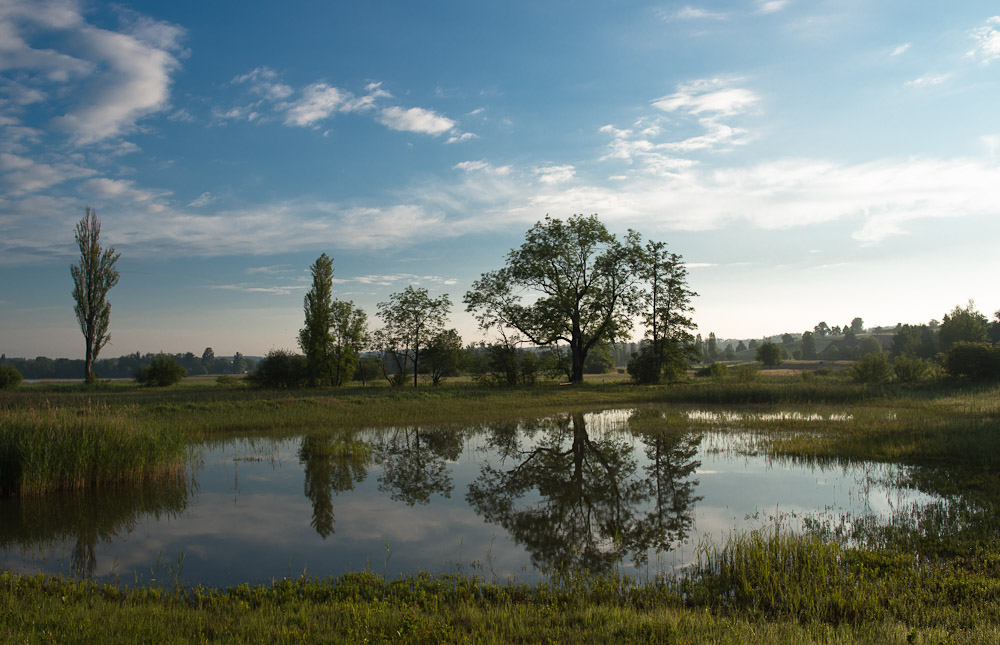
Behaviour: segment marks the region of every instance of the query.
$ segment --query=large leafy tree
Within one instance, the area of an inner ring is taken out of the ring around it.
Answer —
[[[305,323],[299,334],[299,344],[306,357],[307,372],[310,384],[333,384],[333,338],[330,331],[333,326],[333,309],[332,282],[334,273],[333,260],[323,253],[311,267],[313,282],[304,299]]]
[[[447,294],[432,299],[427,289],[409,286],[401,292],[392,294],[389,300],[378,304],[379,317],[383,320],[384,327],[376,333],[376,341],[384,356],[396,364],[396,373],[391,381],[394,385],[402,385],[404,375],[412,368],[414,387],[418,382],[421,350],[436,336],[442,332],[452,304]]]
[[[547,346],[562,342],[569,345],[572,366],[570,380],[574,383],[582,382],[587,353],[598,343],[614,341],[631,327],[631,317],[639,313],[638,236],[631,232],[622,243],[595,216],[578,215],[564,221],[547,217],[529,230],[521,247],[509,251],[504,268],[482,274],[463,298],[468,311],[474,314],[483,330],[512,330],[535,345]]]
[[[101,224],[94,209],[87,205],[84,217],[76,224],[75,238],[80,250],[80,262],[70,267],[74,285],[72,295],[76,303],[74,309],[86,343],[84,374],[88,382],[93,380],[93,364],[102,348],[110,341],[109,326],[111,305],[107,300],[108,291],[119,281],[119,272],[114,268],[120,256],[112,246],[102,250],[100,243]]]

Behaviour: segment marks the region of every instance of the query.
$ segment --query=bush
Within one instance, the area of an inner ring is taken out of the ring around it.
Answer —
[[[851,368],[853,377],[857,382],[872,384],[881,383],[890,380],[893,374],[893,371],[888,358],[884,353],[869,353],[862,356]]]
[[[661,381],[661,375],[660,366],[657,357],[648,345],[643,344],[638,353],[633,354],[626,367],[628,373],[635,383],[648,385],[657,384]]]
[[[944,358],[943,365],[946,372],[953,377],[976,379],[991,379],[1000,378],[1000,346],[993,346],[988,343],[980,342],[955,342],[949,348]]]
[[[183,366],[179,365],[173,357],[160,354],[152,359],[150,364],[139,368],[134,375],[135,380],[147,386],[169,386],[179,382],[188,372]]]
[[[896,357],[893,362],[893,370],[898,381],[903,382],[915,382],[926,378],[930,371],[930,364],[922,359],[909,356],[902,355]]]
[[[216,382],[218,386],[232,388],[245,386],[245,382],[243,378],[230,375],[221,375],[216,378]]]
[[[756,365],[749,363],[745,363],[736,366],[732,371],[733,371],[738,382],[747,383],[755,381],[758,375],[759,371]]]
[[[0,366],[0,390],[7,389],[12,389],[18,386],[22,380],[22,375],[14,366],[7,363],[2,363]]]
[[[725,379],[729,372],[729,370],[724,364],[714,362],[707,366],[702,368],[697,371],[698,376],[708,377],[718,381]]]
[[[255,372],[247,377],[251,384],[260,387],[281,389],[302,387],[307,383],[308,379],[306,359],[302,356],[294,354],[286,350],[273,349],[258,364]]]

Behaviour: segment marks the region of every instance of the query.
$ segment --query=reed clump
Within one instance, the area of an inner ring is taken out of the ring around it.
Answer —
[[[137,484],[176,475],[184,469],[185,443],[180,432],[138,421],[128,409],[89,406],[75,409],[41,407],[9,410],[0,418],[0,494],[11,496],[32,496],[59,490],[78,490],[115,484]]]

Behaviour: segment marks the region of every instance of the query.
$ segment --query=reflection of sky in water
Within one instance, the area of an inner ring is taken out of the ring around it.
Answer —
[[[517,466],[511,459],[504,463],[488,445],[485,431],[466,434],[457,454],[438,458],[453,487],[448,497],[431,491],[428,504],[397,502],[381,483],[386,473],[376,457],[354,489],[331,493],[334,531],[323,538],[311,524],[314,506],[305,494],[305,473],[300,460],[301,438],[242,440],[206,446],[186,508],[156,518],[147,512],[139,513],[133,529],[114,529],[118,537],[94,540],[94,575],[105,579],[118,575],[123,583],[164,580],[168,585],[174,572],[186,583],[219,586],[306,575],[323,577],[366,568],[390,574],[470,570],[470,562],[480,562],[483,574],[529,581],[536,576],[524,547],[516,543],[502,526],[485,521],[465,499],[471,485],[480,475],[485,461],[502,471]],[[692,494],[700,498],[691,509],[692,524],[686,540],[665,554],[650,551],[648,567],[641,567],[640,576],[691,563],[698,540],[708,538],[720,541],[732,530],[773,526],[772,516],[781,515],[782,527],[799,528],[805,516],[835,521],[872,512],[884,517],[903,506],[931,501],[926,495],[886,487],[896,467],[870,464],[816,466],[752,454],[754,441],[746,435],[705,433],[692,460],[700,462],[684,480],[696,482]],[[13,523],[0,531],[0,567],[20,571],[70,572],[75,538],[36,540],[28,544],[9,537],[18,533]],[[637,465],[629,480],[639,484],[649,463],[642,438],[626,431],[631,410],[586,415],[586,434],[596,442],[604,439],[631,450]],[[544,496],[533,488],[516,497],[519,508],[530,509],[544,505]],[[355,436],[369,444],[385,443],[387,433],[363,432]],[[536,429],[528,440],[520,433],[522,451],[542,440],[546,431]],[[0,504],[2,522],[22,522]],[[611,548],[607,536],[597,539],[600,548]],[[648,512],[648,499],[639,511]],[[24,503],[46,504],[44,499]]]

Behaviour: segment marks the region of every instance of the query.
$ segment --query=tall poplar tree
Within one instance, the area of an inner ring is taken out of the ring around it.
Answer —
[[[299,344],[306,357],[308,378],[311,385],[322,384],[333,384],[333,338],[330,331],[333,326],[333,300],[332,296],[333,260],[323,253],[311,267],[313,280],[311,289],[307,293],[304,299],[305,323],[299,334]]]
[[[109,326],[111,305],[107,300],[108,291],[119,281],[119,272],[114,268],[120,256],[113,247],[102,249],[99,242],[101,226],[96,210],[86,205],[85,215],[75,226],[75,238],[80,250],[80,262],[69,267],[75,285],[72,294],[76,303],[74,309],[86,343],[84,375],[87,382],[94,381],[93,364],[102,348],[110,341]]]

